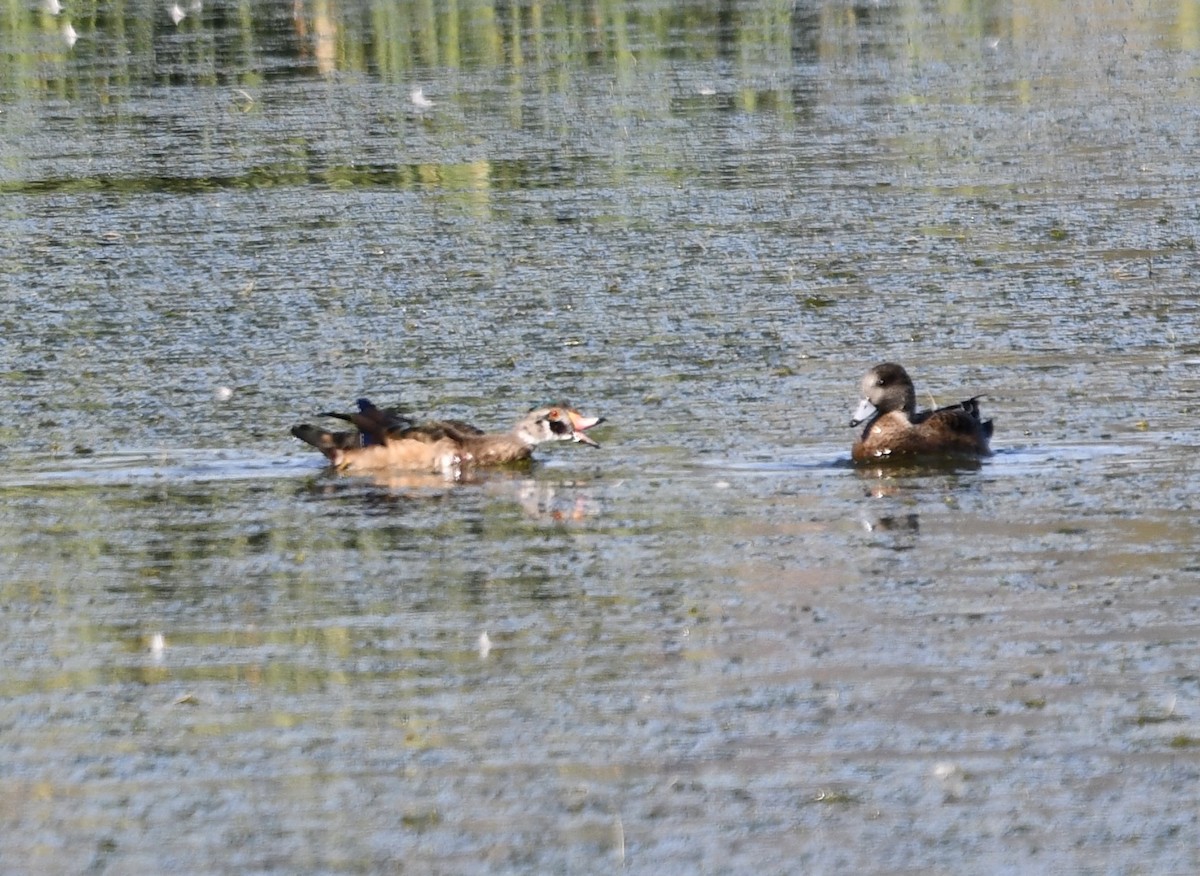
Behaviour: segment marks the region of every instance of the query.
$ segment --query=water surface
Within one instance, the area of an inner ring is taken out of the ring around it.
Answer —
[[[520,7],[317,4],[297,14],[186,7],[181,22],[116,3],[54,14],[22,8],[0,26],[0,342],[6,422],[0,429],[0,660],[0,861],[12,872],[564,872],[1195,872],[1200,695],[1195,501],[1198,388],[1195,171],[1197,23],[1189,5],[1089,7],[735,4],[708,6],[650,3]],[[544,447],[537,467],[448,483],[435,477],[333,477],[287,428],[364,395],[501,429],[534,404],[564,397],[609,421],[594,432],[604,448]],[[848,419],[861,372],[883,358],[906,363],[925,405],[981,393],[996,424],[995,456],[978,466],[882,471],[850,467]]]

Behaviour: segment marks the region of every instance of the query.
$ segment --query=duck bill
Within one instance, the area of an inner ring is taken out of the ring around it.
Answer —
[[[567,413],[570,420],[573,433],[573,440],[599,449],[600,445],[595,440],[583,433],[587,430],[605,421],[603,417],[586,417],[573,410],[568,410]]]
[[[873,417],[877,414],[877,408],[868,399],[863,398],[859,403],[852,415],[849,425],[853,427],[857,426]]]

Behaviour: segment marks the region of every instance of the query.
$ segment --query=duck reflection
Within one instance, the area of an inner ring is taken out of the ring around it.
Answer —
[[[457,495],[469,495],[472,490],[488,499],[515,503],[529,519],[558,523],[579,523],[600,516],[600,503],[587,480],[556,480],[532,476],[526,465],[526,470],[467,470],[456,476],[433,473],[380,470],[356,476],[348,476],[327,470],[305,484],[307,491],[331,498],[352,496],[357,493],[362,501],[374,507],[399,505],[422,501],[444,500]]]
[[[948,457],[941,459],[923,459],[919,462],[893,462],[877,465],[857,466],[854,471],[858,477],[869,483],[873,495],[891,495],[904,487],[905,482],[923,476],[952,475],[958,473],[970,473],[982,470],[983,464],[982,460],[963,457],[959,458]]]
[[[862,524],[866,531],[880,536],[880,545],[894,551],[907,551],[915,548],[920,532],[919,514],[915,513],[862,519]]]
[[[587,489],[587,485],[578,481],[555,482],[527,478],[511,484],[513,496],[526,515],[533,519],[564,523],[576,523],[599,516],[599,502]]]
[[[907,532],[918,533],[920,529],[919,514],[914,513],[904,515],[879,517],[874,519],[863,519],[863,526],[869,532]]]

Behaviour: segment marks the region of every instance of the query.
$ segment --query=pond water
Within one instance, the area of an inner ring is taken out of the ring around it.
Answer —
[[[125,5],[15,8],[0,25],[0,315],[5,422],[0,428],[0,859],[6,872],[334,872],[1193,873],[1200,869],[1200,549],[1195,508],[1200,381],[1197,168],[1200,127],[1200,17],[1194,4],[800,3],[395,4]],[[543,447],[535,468],[448,482],[435,477],[336,477],[288,428],[362,396],[501,429],[543,400],[565,398],[608,421],[592,432],[604,447]],[[850,417],[863,371],[886,358],[907,364],[924,405],[984,393],[997,453],[976,467],[879,470],[849,465]]]

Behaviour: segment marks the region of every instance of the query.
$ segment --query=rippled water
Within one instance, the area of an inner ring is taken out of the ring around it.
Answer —
[[[996,4],[972,17],[954,7],[732,4],[726,18],[698,6],[598,5],[592,20],[559,6],[521,10],[521,65],[473,5],[456,48],[440,4],[436,24],[399,21],[391,4],[337,5],[241,25],[220,9],[116,32],[120,6],[74,18],[75,46],[60,43],[62,18],[34,12],[1,30],[0,315],[4,402],[0,486],[0,861],[8,872],[576,872],[1194,873],[1200,865],[1195,787],[1200,771],[1195,425],[1198,397],[1195,25],[1188,5],[1076,10]],[[537,467],[450,483],[431,477],[338,478],[287,429],[363,395],[500,429],[537,402],[564,397],[609,421],[594,432],[604,448],[544,447]],[[984,392],[997,454],[977,467],[880,471],[850,467],[848,419],[862,371],[883,358],[907,363],[924,405]]]

